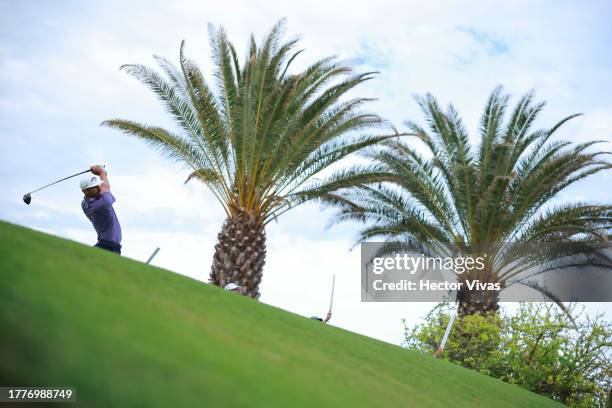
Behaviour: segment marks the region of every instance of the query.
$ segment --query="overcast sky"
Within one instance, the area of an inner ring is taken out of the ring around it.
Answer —
[[[211,72],[207,24],[223,25],[242,56],[249,33],[261,38],[278,19],[287,17],[287,37],[300,36],[303,52],[297,65],[303,66],[332,53],[350,61],[359,70],[377,70],[381,74],[355,92],[379,99],[368,107],[391,121],[401,130],[406,119],[423,121],[412,96],[430,91],[444,104],[453,102],[473,135],[488,94],[500,83],[515,98],[532,89],[548,103],[536,126],[547,127],[570,113],[582,112],[586,115],[571,122],[557,137],[580,141],[595,139],[612,141],[612,26],[609,22],[612,8],[610,1],[489,1],[367,2],[353,1],[97,1],[0,1],[0,218],[92,245],[97,237],[80,208],[81,193],[76,179],[34,195],[31,207],[21,202],[23,193],[97,163],[106,164],[124,234],[124,256],[144,261],[158,245],[162,249],[153,264],[206,282],[214,246],[224,215],[219,205],[201,184],[182,185],[188,172],[162,158],[138,140],[98,125],[104,120],[117,117],[166,126],[173,125],[151,92],[117,68],[124,63],[153,64],[152,54],[177,60],[181,39],[187,40],[186,54],[200,63],[204,71]],[[267,229],[268,253],[261,290],[261,301],[306,316],[326,314],[333,273],[338,274],[333,324],[396,344],[402,341],[401,317],[413,325],[432,305],[404,303],[376,304],[359,302],[359,248],[349,252],[359,226],[347,224],[325,229],[333,211],[311,204],[290,211]],[[611,203],[612,176],[609,172],[592,177],[564,193],[560,199]],[[592,305],[590,310],[610,310],[610,305]]]

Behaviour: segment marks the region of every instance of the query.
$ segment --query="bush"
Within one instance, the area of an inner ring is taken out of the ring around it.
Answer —
[[[584,310],[576,313],[577,305],[570,305],[568,311],[574,318],[572,322],[566,314],[553,304],[539,303],[521,303],[515,315],[508,315],[503,312],[468,316],[456,320],[446,345],[442,358],[546,396],[574,407],[606,407],[612,382],[612,324],[603,320],[602,314],[591,318],[584,316]],[[453,304],[441,303],[429,312],[423,323],[409,329],[404,320],[405,338],[404,346],[432,356],[438,346],[454,309]]]

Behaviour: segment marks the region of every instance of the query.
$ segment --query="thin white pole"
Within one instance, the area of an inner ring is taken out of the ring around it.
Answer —
[[[443,351],[448,338],[453,324],[456,318],[456,313],[453,313],[451,316],[445,332],[439,347],[438,348],[434,354],[435,357],[439,357],[442,353]]]
[[[150,263],[160,250],[160,249],[161,248],[157,247],[146,262],[146,264],[150,264]]]
[[[335,280],[336,276],[334,273],[332,283],[331,297],[330,298],[329,312],[331,313],[333,304],[334,296],[335,284]]]

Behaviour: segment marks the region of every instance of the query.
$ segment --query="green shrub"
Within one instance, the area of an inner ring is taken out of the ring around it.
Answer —
[[[612,324],[603,320],[602,314],[590,319],[583,311],[576,313],[576,305],[569,305],[570,314],[574,316],[574,322],[562,311],[553,304],[531,303],[521,303],[515,314],[495,313],[470,315],[456,320],[441,357],[452,362],[522,387],[575,407],[606,407],[612,382]],[[405,335],[405,346],[425,354],[433,354],[440,342],[454,308],[451,304],[441,303],[429,312],[423,323],[409,329],[404,321]]]

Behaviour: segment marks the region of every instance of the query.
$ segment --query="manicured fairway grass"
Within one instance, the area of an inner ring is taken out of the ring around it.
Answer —
[[[77,406],[98,407],[194,407],[213,406],[354,407],[542,407],[559,405],[549,399],[463,368],[277,309],[176,274],[103,251],[6,223],[0,221],[0,385],[70,385],[77,388]],[[202,270],[209,270],[209,253],[202,253]]]

